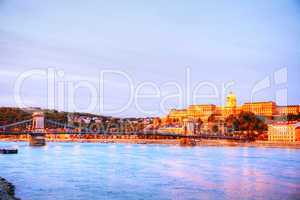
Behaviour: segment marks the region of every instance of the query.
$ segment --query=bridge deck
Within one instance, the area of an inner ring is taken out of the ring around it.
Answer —
[[[142,132],[122,133],[112,133],[86,132],[80,132],[82,133],[76,132],[62,132],[46,133],[42,133],[22,132],[0,132],[0,136],[6,136],[10,135],[14,136],[21,135],[36,135],[34,136],[41,135],[82,135],[80,136],[89,135],[110,136],[133,136],[131,135],[140,136],[146,136],[144,137],[150,136],[148,137],[155,136],[162,136],[177,138],[184,138],[203,139],[217,139],[238,140],[245,140],[245,138],[244,137],[234,136],[214,135],[209,134],[189,135],[170,133],[146,133]]]

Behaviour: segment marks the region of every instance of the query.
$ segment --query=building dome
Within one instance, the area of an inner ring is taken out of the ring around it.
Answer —
[[[235,94],[232,92],[230,92],[227,97],[226,100],[226,107],[232,107],[230,108],[235,107],[236,107],[237,103],[237,99]]]

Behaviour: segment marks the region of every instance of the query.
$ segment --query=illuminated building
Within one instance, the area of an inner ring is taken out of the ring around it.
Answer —
[[[154,118],[153,121],[153,126],[154,128],[159,127],[159,126],[161,122],[162,121],[158,118]]]
[[[241,111],[239,107],[237,107],[237,99],[235,95],[231,92],[230,92],[226,99],[226,104],[224,107],[220,107],[212,104],[190,105],[187,109],[172,109],[167,117],[173,120],[177,120],[181,122],[185,119],[200,119],[205,122],[207,122],[209,117],[214,114],[217,119],[223,119],[232,114],[237,114]]]
[[[277,109],[277,113],[280,115],[292,114],[296,115],[299,114],[300,110],[300,106],[296,105],[289,105],[287,106],[278,106]]]
[[[237,99],[235,95],[231,92],[230,92],[226,98],[226,103],[224,107],[219,107],[219,112],[214,114],[218,115],[216,116],[221,116],[221,118],[225,118],[229,116],[230,115],[234,115],[238,114],[240,110],[239,109],[237,106]]]
[[[268,140],[271,141],[280,141],[291,142],[300,141],[300,123],[290,122],[280,122],[276,123],[268,125]]]
[[[237,99],[235,95],[231,92],[230,92],[228,96],[226,98],[226,107],[229,108],[236,108],[237,106]]]
[[[190,118],[195,119],[199,118],[203,120],[207,120],[207,119],[210,115],[214,114],[216,110],[216,106],[212,104],[207,104],[203,105],[192,105],[188,107],[187,112],[187,117]]]
[[[187,118],[187,113],[186,109],[172,109],[169,114],[168,117],[168,118],[172,120],[176,120],[183,121],[183,119]]]
[[[176,134],[183,134],[184,132],[184,128],[182,127],[162,127],[164,128],[159,128],[158,132],[160,133],[169,134],[169,133]]]
[[[237,106],[237,99],[235,95],[231,92],[227,95],[225,106],[218,106],[211,104],[194,105],[190,105],[187,109],[172,109],[167,116],[167,118],[183,123],[183,119],[193,119],[195,120],[200,119],[204,122],[207,122],[209,117],[212,115],[218,120],[224,120],[230,115],[237,115],[241,112],[251,112],[257,115],[262,116],[267,118],[271,118],[274,116],[292,114],[299,114],[300,110],[300,105],[288,106],[277,106],[275,102],[271,101],[263,102],[255,102],[245,103],[241,106]]]
[[[158,130],[161,133],[171,133],[180,134],[193,135],[195,131],[196,125],[195,121],[194,121],[191,119],[183,119],[182,123],[183,125],[184,126],[176,127],[163,127]]]
[[[242,111],[249,112],[251,112],[257,115],[268,117],[271,117],[275,115],[276,113],[276,103],[271,101],[267,102],[260,102],[246,103],[243,105],[242,106]]]

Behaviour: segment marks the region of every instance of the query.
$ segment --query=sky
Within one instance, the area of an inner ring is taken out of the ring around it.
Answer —
[[[196,0],[182,1],[177,0],[171,1],[141,1],[137,0],[117,1],[87,0],[83,1],[37,0],[0,0],[0,106],[42,107],[68,111],[83,111],[112,116],[163,116],[172,108],[184,108],[191,104],[211,103],[222,106],[226,95],[230,90],[236,94],[240,105],[250,101],[275,101],[279,104],[300,104],[299,80],[300,70],[300,0],[249,1],[200,1]]]

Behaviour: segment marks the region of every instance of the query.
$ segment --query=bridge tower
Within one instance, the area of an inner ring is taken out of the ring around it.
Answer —
[[[44,113],[42,112],[35,112],[32,114],[33,120],[32,128],[33,132],[44,133]]]
[[[33,119],[32,120],[32,133],[30,134],[30,138],[29,142],[31,146],[44,146],[46,143],[44,125],[45,120],[44,119],[44,113],[42,112],[34,112],[32,115]]]
[[[193,119],[185,119],[183,120],[183,124],[184,134],[187,135],[194,135],[195,133],[195,123]]]

